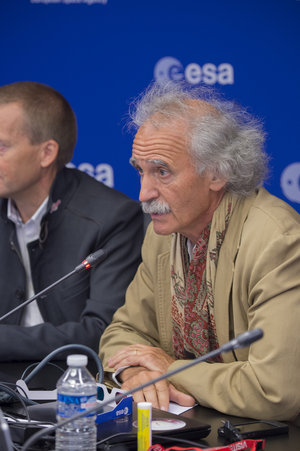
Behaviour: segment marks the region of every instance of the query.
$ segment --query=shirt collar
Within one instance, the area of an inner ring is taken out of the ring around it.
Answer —
[[[196,244],[192,243],[188,238],[186,243],[189,256],[189,260],[191,261],[193,256],[193,253],[195,245]]]
[[[7,207],[7,216],[11,221],[20,226],[23,225],[23,222],[19,212],[15,205],[13,201],[9,198],[8,200]],[[30,222],[33,222],[37,224],[40,224],[42,218],[46,212],[47,210],[47,205],[49,197],[47,197],[33,215],[27,222],[26,224]]]

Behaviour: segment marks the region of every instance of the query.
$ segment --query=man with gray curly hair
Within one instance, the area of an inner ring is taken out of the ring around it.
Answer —
[[[141,182],[140,199],[145,213],[150,213],[152,221],[148,228],[142,251],[143,260],[133,281],[127,290],[126,303],[115,313],[112,324],[107,328],[100,342],[100,353],[106,370],[126,391],[181,366],[186,359],[193,359],[217,348],[242,332],[256,328],[264,329],[264,338],[250,347],[227,353],[212,361],[198,365],[136,393],[135,401],[149,401],[156,407],[167,410],[170,400],[189,407],[196,402],[228,414],[257,418],[291,420],[299,415],[300,397],[299,386],[300,338],[297,332],[300,319],[299,303],[300,299],[300,221],[298,213],[281,200],[271,195],[262,186],[267,170],[267,157],[263,150],[264,134],[260,123],[236,104],[218,99],[208,90],[189,89],[176,83],[162,86],[153,83],[135,103],[131,112],[132,122],[137,128],[130,163],[139,171]]]

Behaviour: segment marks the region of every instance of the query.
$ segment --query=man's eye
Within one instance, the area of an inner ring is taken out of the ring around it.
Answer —
[[[168,170],[164,168],[161,168],[158,170],[159,174],[159,175],[164,176],[168,175],[169,173],[169,171]]]

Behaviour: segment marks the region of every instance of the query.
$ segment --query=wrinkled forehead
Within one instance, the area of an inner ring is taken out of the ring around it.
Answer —
[[[152,121],[146,121],[139,129],[133,141],[131,162],[134,162],[135,160],[152,161],[156,160],[167,161],[173,160],[187,154],[189,139],[187,125],[181,121],[171,121],[160,126],[153,125]]]

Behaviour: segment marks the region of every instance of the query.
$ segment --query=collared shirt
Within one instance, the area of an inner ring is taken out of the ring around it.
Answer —
[[[8,199],[7,216],[16,226],[16,232],[22,258],[26,274],[26,299],[28,299],[34,295],[34,291],[29,256],[27,246],[27,244],[38,239],[40,234],[40,226],[42,218],[47,210],[48,196],[31,218],[24,224],[18,211],[11,199]],[[33,326],[44,322],[37,303],[36,301],[31,301],[23,310],[21,325],[26,326]]]
[[[190,262],[192,260],[193,254],[195,248],[195,244],[193,243],[188,239],[187,240],[187,248]]]

